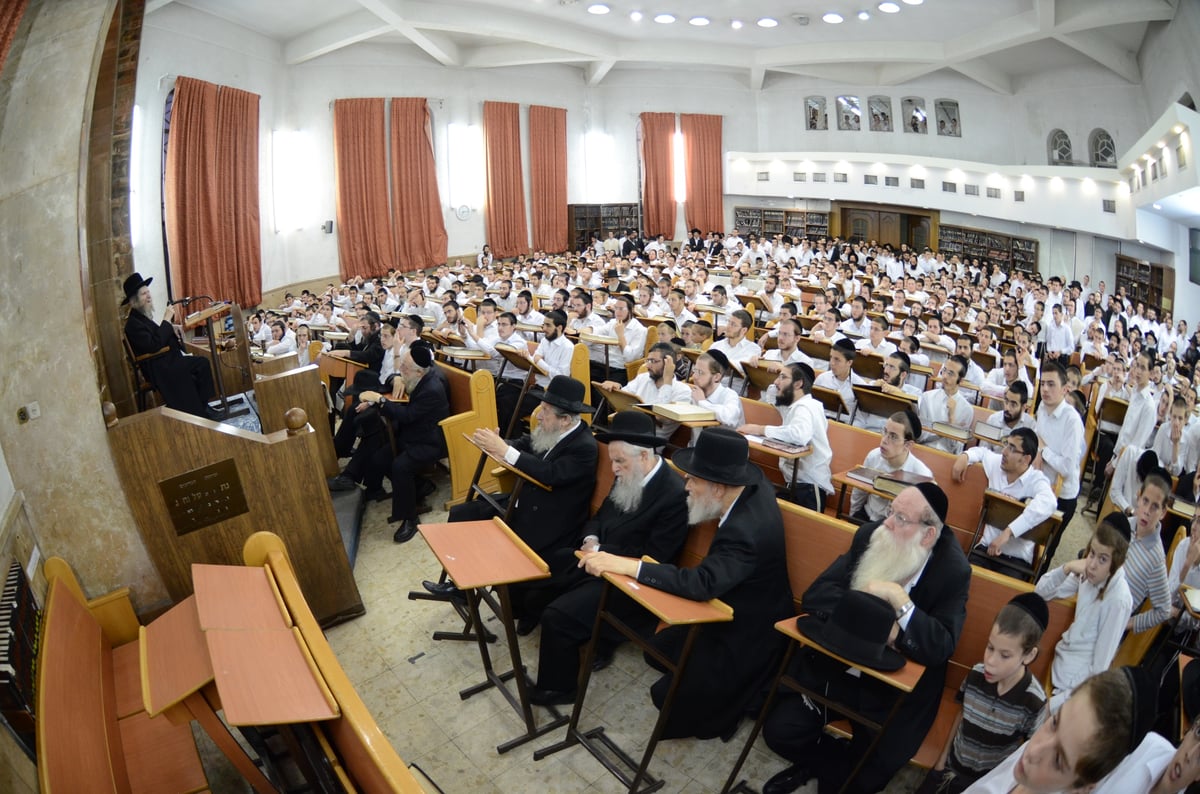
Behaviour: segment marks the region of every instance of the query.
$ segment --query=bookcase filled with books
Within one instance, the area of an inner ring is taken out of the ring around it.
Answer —
[[[952,255],[957,255],[961,258],[977,258],[1000,264],[1003,268],[1029,273],[1038,273],[1038,243],[1036,239],[1012,236],[992,231],[943,224],[938,229],[937,250],[948,258]]]
[[[620,203],[618,204],[569,204],[567,208],[568,216],[568,227],[574,241],[574,248],[577,252],[590,243],[592,234],[597,234],[602,241],[607,238],[608,232],[613,231],[618,238],[628,229],[641,230],[640,203]]]
[[[1116,275],[1115,284],[1117,289],[1124,287],[1127,296],[1135,305],[1139,302],[1143,303],[1147,309],[1154,308],[1161,319],[1164,310],[1173,311],[1174,281],[1175,275],[1174,270],[1160,265],[1118,254],[1116,258]]]
[[[776,234],[785,234],[794,238],[807,237],[815,239],[829,236],[829,213],[796,209],[780,209],[740,206],[735,206],[734,211],[734,224],[743,238],[750,234],[770,237]]]

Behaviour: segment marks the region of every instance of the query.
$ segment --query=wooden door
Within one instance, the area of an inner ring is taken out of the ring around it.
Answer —
[[[877,240],[879,244],[890,244],[898,248],[901,243],[905,241],[901,233],[901,216],[899,212],[881,211],[879,215],[878,232]]]
[[[879,226],[879,213],[875,211],[848,208],[843,210],[842,236],[847,239],[854,240],[868,240],[877,238]]]
[[[915,215],[909,214],[907,218],[908,231],[907,239],[910,249],[914,249],[919,252],[926,246],[930,245],[931,231],[931,220],[929,216]]]

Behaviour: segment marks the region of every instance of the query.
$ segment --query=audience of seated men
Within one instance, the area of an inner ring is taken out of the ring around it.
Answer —
[[[954,651],[965,620],[971,570],[954,533],[945,523],[949,503],[944,492],[931,482],[904,489],[890,506],[884,520],[867,522],[856,532],[849,551],[829,566],[802,595],[801,631],[820,625],[818,635],[851,632],[855,616],[882,613],[895,619],[886,641],[891,653],[924,665],[926,669],[854,779],[850,791],[868,794],[882,789],[919,748],[939,709],[948,661]],[[769,780],[763,794],[787,794],[816,776],[822,789],[836,790],[868,748],[870,731],[856,731],[848,745],[830,739],[823,730],[832,717],[806,697],[781,690],[766,721],[763,735],[769,747],[792,764]],[[882,724],[899,694],[888,685],[864,675],[851,676],[846,665],[814,650],[802,649],[793,659],[788,672],[805,686]]]

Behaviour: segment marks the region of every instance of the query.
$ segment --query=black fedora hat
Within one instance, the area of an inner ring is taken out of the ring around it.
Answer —
[[[559,375],[552,378],[545,390],[535,390],[530,393],[537,399],[562,410],[574,413],[591,413],[595,410],[583,401],[585,393],[585,387],[580,381],[565,375]]]
[[[667,444],[666,440],[656,434],[656,424],[653,418],[648,414],[638,410],[628,410],[614,414],[609,430],[597,430],[596,439],[603,442],[622,441],[637,446],[652,448]]]
[[[896,621],[895,612],[888,602],[874,595],[859,590],[848,590],[834,608],[828,619],[823,621],[812,614],[797,617],[797,630],[849,662],[882,671],[896,671],[905,665],[905,658],[887,644],[891,630]]]
[[[672,458],[672,462],[687,474],[697,478],[726,485],[741,486],[756,482],[760,476],[757,466],[748,461],[748,443],[745,437],[730,429],[722,427],[712,427],[701,432],[694,447],[678,451]]]
[[[135,272],[126,278],[123,284],[124,296],[121,305],[127,304],[138,292],[142,286],[150,285],[154,277],[143,279],[139,273]]]

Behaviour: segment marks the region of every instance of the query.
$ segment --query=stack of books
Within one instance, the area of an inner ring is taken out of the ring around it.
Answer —
[[[41,615],[28,582],[20,565],[16,560],[12,560],[7,571],[0,599],[0,714],[12,729],[23,749],[32,760],[36,743],[34,714],[36,701],[34,689],[39,627]]]

